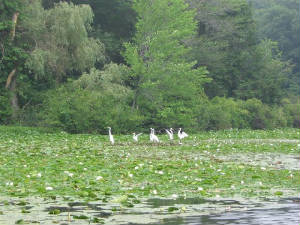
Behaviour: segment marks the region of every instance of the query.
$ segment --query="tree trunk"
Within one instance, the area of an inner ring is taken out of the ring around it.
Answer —
[[[11,93],[10,102],[12,110],[12,119],[16,119],[17,115],[17,112],[19,109],[17,94],[16,89],[17,85],[16,84],[17,70],[17,66],[15,66],[15,67],[9,74],[7,78],[5,88],[9,90]],[[17,22],[19,14],[19,12],[15,12],[13,15],[12,20],[12,28],[10,32],[10,37],[11,42],[13,42],[15,38],[15,34]]]
[[[14,79],[15,74],[16,72],[16,68],[14,68],[10,73],[8,76],[7,81],[6,79],[6,84],[5,88],[10,90],[11,84]]]
[[[17,95],[16,90],[16,77],[15,75],[12,79],[10,87],[11,97],[12,116],[12,119],[15,120],[17,119],[17,115],[19,108]]]
[[[12,20],[12,28],[10,33],[11,35],[11,41],[13,41],[15,37],[15,33],[17,21],[18,20],[19,12],[15,12],[13,15]]]

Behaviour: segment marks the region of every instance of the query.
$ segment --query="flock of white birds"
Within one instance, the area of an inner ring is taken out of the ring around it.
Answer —
[[[157,143],[161,142],[160,141],[157,135],[155,135],[155,130],[154,128],[150,128],[150,142]],[[177,134],[179,139],[179,144],[182,144],[182,139],[185,139],[183,138],[188,137],[188,134],[181,130],[183,129],[181,128],[180,127]],[[168,129],[170,130],[166,129],[165,129],[168,136],[169,136],[169,140],[174,140],[174,137],[173,128]],[[108,127],[109,140],[113,146],[115,142],[111,131],[111,127]],[[138,133],[140,134],[133,133],[133,140],[136,142],[138,142],[138,138],[144,133]]]

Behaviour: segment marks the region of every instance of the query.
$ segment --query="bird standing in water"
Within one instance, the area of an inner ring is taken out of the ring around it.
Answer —
[[[170,128],[170,130],[166,129],[165,129],[169,137],[169,140],[173,140],[174,139],[173,132],[173,128]]]
[[[179,140],[179,144],[182,144],[181,140],[188,136],[189,135],[182,131],[182,128],[179,128],[178,133],[178,137],[180,141]]]
[[[138,142],[138,138],[141,134],[142,136],[142,133],[136,134],[137,133],[133,133],[133,140],[136,142]]]
[[[150,141],[153,142],[157,143],[160,142],[158,138],[155,134],[155,132],[154,128],[150,128],[151,131],[150,136]]]
[[[114,138],[111,132],[111,127],[108,127],[109,137],[111,144],[114,145]]]

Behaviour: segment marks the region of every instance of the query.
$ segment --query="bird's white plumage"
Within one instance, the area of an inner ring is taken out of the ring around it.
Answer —
[[[138,142],[138,138],[141,134],[142,136],[142,133],[136,134],[137,133],[133,133],[133,140],[137,142]]]
[[[150,141],[153,142],[153,130],[152,129],[154,128],[150,128]]]
[[[108,127],[109,137],[111,144],[114,145],[114,138],[111,132],[111,127]]]
[[[150,141],[153,142],[157,143],[160,142],[158,138],[155,134],[155,132],[154,128],[150,128],[151,130],[150,137]]]
[[[188,134],[182,131],[181,132],[182,128],[179,128],[178,133],[178,137],[180,141],[179,143],[181,144],[181,140],[185,138],[186,137],[188,137]]]
[[[165,129],[169,137],[169,140],[173,140],[174,139],[173,132],[173,128],[170,128],[170,130]]]

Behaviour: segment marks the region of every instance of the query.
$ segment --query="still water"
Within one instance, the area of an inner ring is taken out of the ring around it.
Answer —
[[[180,217],[169,219],[164,220],[158,223],[154,223],[150,225],[216,225],[300,225],[300,203],[299,199],[292,198],[294,199],[284,199],[278,202],[277,201],[273,208],[271,204],[266,207],[261,207],[257,209],[253,209],[244,211],[230,211],[223,213],[219,214],[215,214],[196,216],[187,217],[181,218]]]

